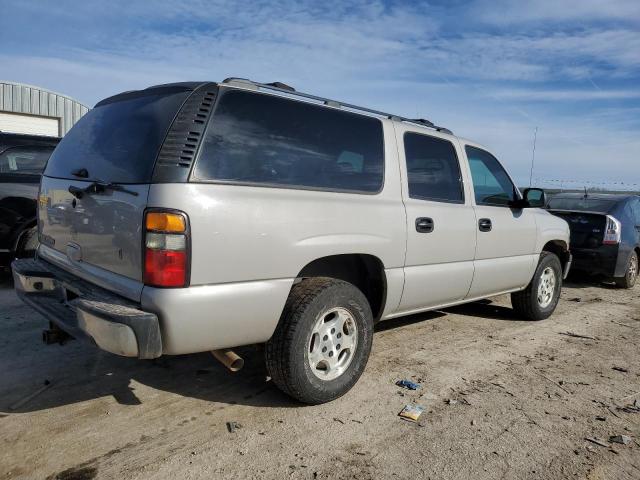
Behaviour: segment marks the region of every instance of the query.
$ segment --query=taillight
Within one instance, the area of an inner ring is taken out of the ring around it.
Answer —
[[[606,225],[603,243],[609,245],[615,244],[619,244],[621,240],[621,223],[614,217],[606,214]]]
[[[145,232],[144,281],[146,285],[161,287],[186,287],[188,282],[188,268],[189,264],[188,233],[186,215],[181,213],[157,211],[146,212],[145,221]]]

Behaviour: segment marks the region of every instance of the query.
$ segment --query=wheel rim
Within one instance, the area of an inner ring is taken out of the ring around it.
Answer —
[[[554,297],[556,284],[556,276],[555,272],[550,266],[544,269],[541,275],[538,289],[537,300],[540,307],[545,308],[549,306],[552,302]]]
[[[352,362],[358,344],[358,333],[356,321],[351,313],[345,308],[338,307],[327,310],[319,315],[312,331],[307,351],[308,362],[314,375],[323,380],[332,380],[343,374]]]
[[[628,277],[630,281],[632,285],[635,281],[638,274],[638,260],[636,256],[632,256],[631,260],[629,263]]]

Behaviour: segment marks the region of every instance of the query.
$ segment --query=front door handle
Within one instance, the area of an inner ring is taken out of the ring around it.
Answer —
[[[478,221],[479,230],[482,232],[490,232],[492,229],[492,221],[487,218],[483,218]]]
[[[415,222],[416,231],[420,233],[429,233],[433,232],[434,228],[434,222],[432,218],[426,217],[418,217]]]

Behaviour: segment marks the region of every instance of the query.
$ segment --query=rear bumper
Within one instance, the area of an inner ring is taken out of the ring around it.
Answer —
[[[589,273],[595,275],[603,275],[608,277],[612,277],[616,276],[617,265],[618,261],[618,250],[617,246],[607,246],[606,245],[593,249],[572,248],[573,260],[573,269]]]
[[[571,268],[573,264],[573,255],[570,253],[568,253],[566,259],[565,263],[563,267],[563,280],[566,280],[571,270]]]
[[[162,342],[158,318],[155,314],[141,310],[138,305],[70,274],[41,259],[21,259],[13,261],[12,266],[15,289],[20,298],[50,321],[74,337],[91,341],[104,350],[118,355],[143,359],[158,358],[162,353]]]

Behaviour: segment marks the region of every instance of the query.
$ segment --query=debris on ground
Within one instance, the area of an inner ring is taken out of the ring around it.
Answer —
[[[613,366],[612,369],[620,372],[627,373],[628,373],[628,369],[627,369],[623,367]]]
[[[345,423],[344,421],[339,418],[335,417],[333,419],[334,421],[344,425]]]
[[[627,413],[640,413],[640,404],[638,400],[636,399],[632,405],[627,405],[623,407],[617,407],[618,410]]]
[[[579,334],[569,331],[565,332],[559,332],[560,335],[570,336],[571,337],[584,339],[597,340],[597,338],[589,336]]]
[[[447,399],[446,402],[448,405],[454,405],[458,403],[459,402],[455,399]]]
[[[611,445],[603,440],[593,437],[586,437],[585,440],[586,440],[600,446],[607,448],[611,448]]]
[[[425,409],[424,407],[418,405],[408,404],[403,409],[398,415],[404,419],[414,422],[418,422],[418,420]]]
[[[411,390],[416,390],[420,388],[420,384],[413,382],[409,380],[400,380],[396,382],[397,386]]]
[[[580,297],[575,297],[568,299],[568,301],[573,302],[579,303],[583,301],[582,300]]]
[[[602,422],[606,421],[606,417],[602,416],[596,416],[595,419],[599,421],[604,421]]]
[[[51,382],[45,379],[44,384],[39,388],[30,394],[24,397],[9,407],[9,410],[15,410],[23,406],[29,402],[42,393],[51,386]]]
[[[227,428],[229,433],[233,433],[237,430],[242,428],[242,425],[239,423],[235,421],[231,421],[226,423]]]
[[[614,436],[610,436],[609,441],[612,443],[616,443],[624,445],[628,445],[632,440],[631,437],[624,435],[618,435]]]

